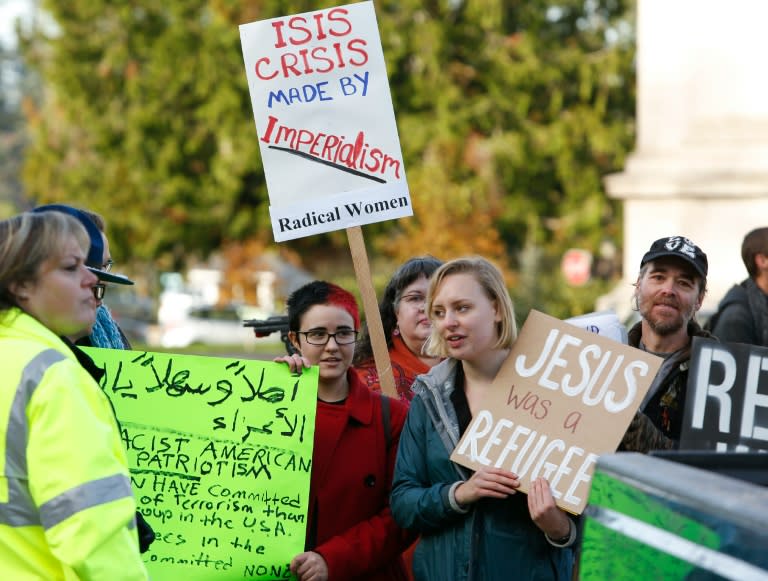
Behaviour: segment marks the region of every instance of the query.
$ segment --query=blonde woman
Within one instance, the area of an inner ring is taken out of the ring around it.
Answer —
[[[399,525],[422,534],[413,558],[413,573],[416,581],[460,581],[472,579],[487,581],[507,581],[511,579],[563,580],[571,578],[576,527],[569,517],[555,505],[548,483],[543,479],[536,480],[527,496],[517,491],[520,484],[516,474],[500,469],[486,468],[472,472],[450,461],[450,455],[472,419],[472,412],[490,389],[498,371],[509,354],[517,335],[513,307],[499,270],[484,258],[472,257],[450,261],[438,269],[430,281],[426,307],[433,325],[426,349],[434,355],[448,358],[417,378],[413,388],[414,395],[400,440],[391,497],[392,513]]]

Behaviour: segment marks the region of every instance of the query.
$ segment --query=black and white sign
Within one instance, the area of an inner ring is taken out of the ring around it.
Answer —
[[[720,343],[713,340],[696,337],[693,341],[683,427],[680,448],[685,449],[728,451],[747,451],[768,450],[768,348],[738,343]]]

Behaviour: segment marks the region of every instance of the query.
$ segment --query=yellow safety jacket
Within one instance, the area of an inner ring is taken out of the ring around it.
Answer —
[[[91,580],[108,581],[149,579],[140,557],[135,522],[136,505],[131,488],[126,456],[109,402],[96,383],[80,365],[71,351],[55,334],[21,310],[14,308],[0,313],[0,541],[0,579],[12,581],[31,580]]]

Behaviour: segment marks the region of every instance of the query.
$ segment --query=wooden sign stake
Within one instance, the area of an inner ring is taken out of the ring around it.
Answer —
[[[373,284],[361,226],[353,226],[346,229],[349,244],[357,281],[361,294],[368,330],[371,340],[375,363],[379,378],[381,389],[384,394],[397,399],[398,395],[395,387],[393,374],[377,300]]]

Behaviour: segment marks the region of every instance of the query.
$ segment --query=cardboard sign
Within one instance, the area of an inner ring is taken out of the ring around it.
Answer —
[[[453,461],[475,470],[484,467],[499,467],[517,474],[521,481],[520,491],[527,492],[536,477],[547,477],[558,506],[577,515],[582,512],[587,500],[594,464],[599,454],[614,452],[661,364],[660,358],[574,326],[534,310],[530,313],[509,356],[498,373],[491,390],[478,409],[473,410],[473,420],[451,456]]]
[[[316,366],[297,377],[290,374],[287,365],[261,361],[88,348],[87,353],[106,371],[100,385],[114,404],[130,466],[132,483],[138,508],[158,536],[143,559],[154,581],[181,580],[289,579],[289,561],[304,550],[312,454],[318,375]]]
[[[241,44],[270,200],[270,211],[274,237],[277,242],[413,215],[373,2],[362,2],[354,4],[240,25]]]
[[[723,343],[695,336],[693,340],[680,449],[731,451],[747,451],[768,450],[768,348],[738,343]]]

